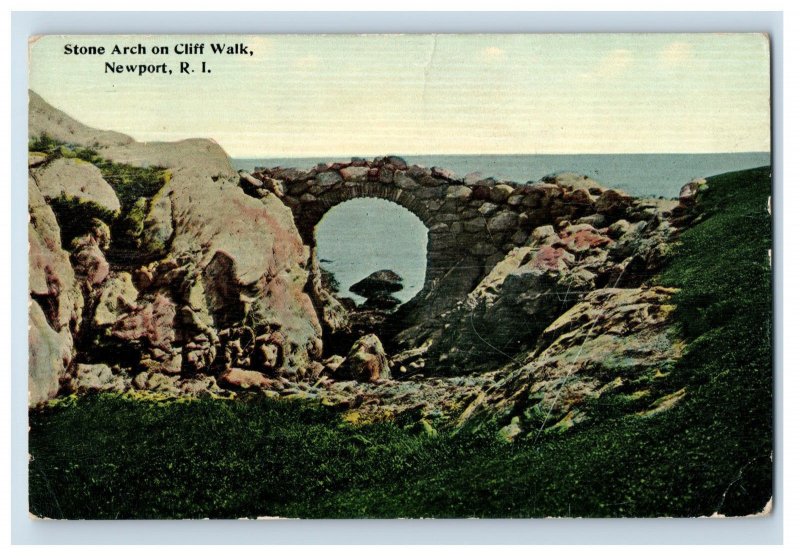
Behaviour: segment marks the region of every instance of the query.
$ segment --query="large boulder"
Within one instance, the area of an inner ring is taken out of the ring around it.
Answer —
[[[105,210],[113,212],[120,210],[120,203],[112,187],[106,182],[98,168],[91,163],[75,158],[58,158],[34,171],[35,179],[44,197],[49,200],[63,196],[67,198],[74,198],[80,201],[93,203]]]
[[[290,370],[301,368],[321,353],[321,328],[311,300],[305,290],[308,279],[306,265],[309,255],[296,229],[290,210],[272,193],[258,200],[244,194],[235,184],[221,179],[216,182],[209,177],[176,174],[168,185],[172,205],[171,218],[173,230],[170,252],[174,257],[185,257],[187,261],[186,284],[183,289],[188,291],[192,281],[199,279],[202,283],[209,311],[215,326],[219,330],[246,320],[260,333],[267,330],[280,330],[286,339],[287,355],[284,365]]]
[[[426,373],[448,374],[478,371],[485,372],[514,359],[516,353],[533,344],[538,335],[566,308],[573,304],[583,287],[572,293],[565,279],[574,275],[575,257],[564,248],[551,245],[539,244],[515,248],[496,264],[478,284],[462,303],[439,317],[436,329],[428,338],[416,338],[417,345],[428,344]]]
[[[361,308],[382,311],[391,311],[402,302],[391,294],[395,293],[403,289],[403,280],[401,276],[391,270],[384,269],[373,273],[350,287],[350,291],[366,298]]]
[[[39,304],[31,300],[29,314],[29,330],[28,389],[29,395],[28,399],[29,405],[34,406],[55,396],[59,390],[59,383],[72,359],[72,338],[69,331],[65,328],[58,332],[52,328]]]
[[[352,292],[363,297],[368,298],[394,293],[403,289],[403,278],[392,270],[384,269],[373,273],[353,285],[348,289]]]
[[[345,360],[337,370],[335,376],[352,379],[362,382],[375,382],[382,379],[390,378],[389,362],[380,339],[375,334],[369,334],[358,339],[353,345]]]
[[[83,299],[67,252],[62,249],[60,231],[55,215],[44,199],[34,181],[29,178],[29,240],[30,244],[29,259],[29,287],[31,295],[45,307],[48,318],[54,328],[59,331],[71,322],[77,324],[83,305]]]

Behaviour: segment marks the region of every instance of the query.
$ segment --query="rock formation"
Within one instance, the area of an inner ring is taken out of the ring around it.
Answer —
[[[348,290],[367,299],[363,305],[365,308],[381,310],[391,310],[401,303],[393,294],[403,290],[402,277],[390,270],[385,269],[374,272],[365,278],[354,284]]]
[[[32,405],[53,397],[58,392],[59,382],[72,360],[73,335],[79,328],[84,301],[67,252],[62,249],[60,230],[52,209],[48,206],[35,181],[30,177],[28,182],[29,202],[29,291],[30,295],[29,350],[29,400]]]
[[[646,415],[680,402],[681,391],[664,394],[657,386],[681,353],[681,343],[671,334],[671,290],[656,286],[651,278],[659,272],[682,226],[692,224],[694,199],[703,182],[687,183],[677,200],[636,199],[577,174],[558,174],[520,185],[472,175],[461,178],[446,169],[417,167],[396,156],[319,165],[308,170],[279,168],[236,173],[222,149],[212,141],[195,139],[170,143],[140,143],[118,133],[93,130],[57,111],[31,92],[30,137],[43,147],[29,155],[30,281],[29,391],[32,406],[63,392],[84,393],[138,389],[180,396],[252,391],[290,398],[315,399],[342,412],[354,425],[409,414],[430,434],[443,427],[490,426],[505,440],[565,429],[587,418],[592,401],[612,397],[632,413]],[[313,229],[331,206],[358,197],[382,197],[408,208],[429,227],[428,270],[421,294],[394,311],[402,279],[389,270],[375,272],[350,289],[368,300],[361,308],[331,290],[316,257]],[[121,182],[108,168],[127,172],[131,179]],[[139,187],[144,175],[155,188]],[[71,214],[85,215],[75,227]]]
[[[31,292],[30,401],[35,404],[57,393],[59,380],[70,382],[69,367],[74,355],[72,345],[77,339],[85,349],[78,357],[95,357],[137,378],[143,372],[153,384],[152,374],[177,377],[177,383],[192,383],[214,374],[227,353],[239,350],[238,359],[253,359],[263,372],[279,375],[303,375],[310,362],[321,354],[320,324],[306,291],[308,251],[298,235],[289,210],[274,196],[257,200],[243,193],[225,152],[211,141],[191,140],[174,143],[137,143],[122,134],[92,130],[47,105],[40,97],[31,92],[29,136],[35,140],[43,135],[74,147],[90,148],[102,159],[121,164],[166,169],[163,188],[151,199],[145,199],[144,232],[167,245],[152,261],[140,265],[138,257],[115,251],[116,268],[109,267],[107,259],[115,238],[102,237],[108,226],[75,240],[70,255],[62,250],[56,216],[45,200],[61,195],[116,211],[120,205],[98,168],[86,160],[65,160],[58,151],[35,158],[30,180]],[[279,352],[273,358],[263,356],[270,349]],[[262,343],[241,342],[250,336]],[[84,315],[84,304],[91,314]]]
[[[337,371],[337,375],[347,379],[351,379],[363,382],[375,382],[381,379],[390,379],[390,371],[387,357],[382,344],[378,337],[373,334],[369,334],[356,341],[345,359]]]

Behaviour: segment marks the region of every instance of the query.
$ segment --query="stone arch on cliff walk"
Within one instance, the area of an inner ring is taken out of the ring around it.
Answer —
[[[421,293],[430,292],[457,268],[461,282],[476,283],[487,263],[486,257],[499,252],[499,248],[485,243],[487,220],[483,215],[466,215],[479,220],[468,226],[467,232],[461,219],[456,216],[467,208],[467,203],[454,199],[445,200],[452,210],[442,210],[444,203],[419,195],[416,191],[402,189],[393,184],[364,182],[329,190],[316,196],[307,195],[293,211],[298,229],[306,245],[315,246],[315,229],[327,212],[338,205],[354,199],[370,198],[381,199],[397,204],[415,215],[428,229],[425,281]]]
[[[585,176],[565,174],[535,183],[498,182],[492,178],[477,180],[457,177],[449,170],[408,165],[399,157],[383,157],[370,162],[355,158],[349,163],[320,164],[308,170],[289,168],[260,168],[246,180],[246,186],[257,195],[274,193],[291,209],[297,227],[305,243],[313,248],[315,244],[315,228],[327,211],[339,204],[357,198],[379,198],[398,204],[416,215],[428,229],[427,263],[425,283],[415,300],[422,300],[428,312],[446,308],[448,301],[465,295],[514,247],[524,245],[536,226],[552,225],[590,215],[604,219],[615,216],[625,198],[618,192],[603,188]]]

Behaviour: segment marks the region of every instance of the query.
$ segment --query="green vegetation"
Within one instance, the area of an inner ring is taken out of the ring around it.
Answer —
[[[61,233],[62,247],[67,250],[71,250],[71,245],[73,240],[86,234],[93,228],[95,218],[107,223],[116,221],[116,214],[93,202],[80,200],[74,197],[66,196],[62,194],[59,198],[51,199],[49,203],[57,217]]]
[[[104,178],[115,191],[122,207],[122,211],[127,211],[141,198],[151,199],[168,180],[168,172],[162,167],[139,167],[126,164],[117,163],[106,160],[92,161],[100,170]]]
[[[29,152],[38,152],[50,155],[54,155],[56,151],[60,148],[62,144],[44,133],[39,138],[29,138],[29,146],[28,148]]]
[[[771,241],[771,223],[766,208],[770,187],[769,169],[758,169],[713,177],[700,199],[701,221],[682,235],[682,241],[660,282],[683,289],[676,297],[678,325],[687,343],[685,355],[663,379],[665,392],[687,392],[671,409],[642,416],[626,415],[617,405],[631,403],[621,398],[596,407],[592,418],[566,431],[508,445],[497,440],[493,431],[433,435],[410,423],[377,423],[356,428],[343,422],[337,413],[322,406],[254,397],[245,400],[145,401],[119,396],[95,396],[62,402],[30,413],[30,501],[33,514],[60,518],[159,518],[264,516],[339,517],[419,517],[650,516],[741,515],[760,511],[772,494],[772,291],[767,251]]]
[[[142,239],[143,221],[149,211],[151,200],[170,178],[169,171],[159,167],[141,167],[109,161],[100,156],[94,149],[60,142],[46,135],[42,135],[38,138],[29,140],[29,151],[44,153],[51,160],[58,158],[77,158],[90,163],[99,168],[103,177],[114,190],[122,206],[119,216],[106,211],[102,214],[97,212],[96,207],[79,207],[79,201],[66,199],[62,202],[51,203],[58,218],[61,229],[72,227],[81,228],[73,219],[82,216],[86,213],[102,219],[111,226],[114,247],[131,250],[147,247]],[[68,245],[74,235],[68,241],[64,238],[63,243]]]

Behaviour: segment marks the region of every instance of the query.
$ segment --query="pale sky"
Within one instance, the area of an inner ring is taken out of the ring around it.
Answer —
[[[55,106],[89,126],[123,132],[141,141],[211,137],[233,157],[288,157],[399,154],[515,154],[768,151],[770,147],[769,46],[766,37],[756,34],[615,34],[539,35],[437,35],[89,36],[46,36],[31,44],[30,87]],[[171,52],[178,43],[240,43],[250,46],[253,56],[221,56],[210,52],[209,44],[202,55],[178,55]],[[167,62],[173,75],[104,74],[105,62],[128,64]],[[169,55],[111,55],[111,47],[138,44],[170,47]],[[106,55],[66,55],[64,45],[106,46]],[[189,61],[198,70],[190,75],[178,75],[179,61]],[[212,73],[200,74],[199,61],[205,60]]]

